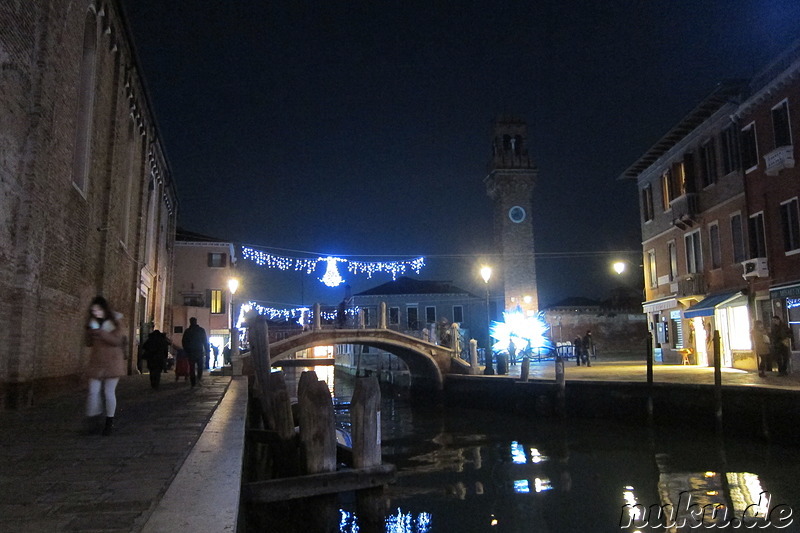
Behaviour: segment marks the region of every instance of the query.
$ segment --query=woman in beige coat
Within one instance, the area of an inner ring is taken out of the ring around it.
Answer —
[[[123,333],[119,321],[121,315],[112,310],[105,298],[98,296],[91,301],[86,326],[86,344],[91,347],[89,363],[86,373],[89,381],[86,415],[91,418],[103,414],[103,403],[101,399],[101,391],[105,399],[105,424],[102,435],[111,435],[116,407],[116,397],[115,390],[120,377],[126,374],[123,347]]]

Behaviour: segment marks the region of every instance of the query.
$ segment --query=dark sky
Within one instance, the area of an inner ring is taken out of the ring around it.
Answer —
[[[636,184],[615,179],[723,79],[749,77],[800,35],[800,2],[793,0],[538,0],[534,2],[480,1],[268,1],[123,0],[180,201],[180,225],[189,230],[270,248],[279,255],[302,256],[294,250],[372,260],[427,257],[420,278],[449,280],[483,295],[476,264],[491,245],[491,205],[483,184],[490,153],[490,123],[501,112],[521,116],[529,125],[529,149],[540,170],[532,206],[541,305],[573,295],[605,299],[616,282],[607,266],[617,250],[633,250],[632,261],[641,261]],[[340,301],[343,290],[325,288],[312,276],[271,271],[260,281],[245,282],[245,292],[272,305]],[[384,274],[372,278],[348,276],[355,292],[389,280]]]

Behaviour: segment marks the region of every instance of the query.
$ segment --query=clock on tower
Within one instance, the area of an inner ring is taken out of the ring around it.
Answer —
[[[500,257],[501,264],[496,266],[504,287],[504,304],[506,311],[519,306],[526,314],[535,314],[538,310],[538,299],[534,253],[534,242],[531,212],[531,201],[534,184],[538,172],[528,153],[527,144],[527,124],[520,119],[512,117],[501,117],[493,123],[493,153],[488,175],[484,180],[488,194],[494,203],[494,234],[495,246]]]

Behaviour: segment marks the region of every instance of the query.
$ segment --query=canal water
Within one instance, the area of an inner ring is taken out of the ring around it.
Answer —
[[[343,493],[335,496],[260,506],[248,519],[247,531],[284,532],[526,532],[579,532],[692,531],[714,529],[762,531],[800,531],[800,465],[798,449],[745,440],[721,439],[705,428],[655,429],[600,420],[544,420],[505,414],[501,405],[496,412],[412,404],[404,393],[382,392],[381,426],[384,461],[397,466],[397,480],[379,493]],[[333,388],[337,401],[347,403],[353,391],[350,382],[337,378]]]

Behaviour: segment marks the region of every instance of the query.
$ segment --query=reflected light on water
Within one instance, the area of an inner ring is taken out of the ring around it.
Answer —
[[[511,450],[511,455],[513,463],[518,464],[526,464],[527,460],[523,446],[516,441],[512,441],[510,446]]]
[[[419,513],[415,519],[412,513],[403,513],[399,507],[396,513],[387,517],[385,523],[385,531],[388,533],[428,533],[431,531],[432,515],[426,512]],[[355,533],[359,531],[357,514],[340,509],[339,533]]]
[[[528,480],[516,480],[513,482],[514,486],[514,492],[522,494],[530,492],[530,489]]]
[[[623,499],[627,507],[628,513],[631,519],[635,521],[639,519],[642,513],[641,508],[637,507],[637,499],[633,491],[635,487],[631,486],[625,486],[623,493]]]
[[[534,481],[534,486],[537,493],[550,490],[553,488],[550,479],[546,478],[536,478]]]

